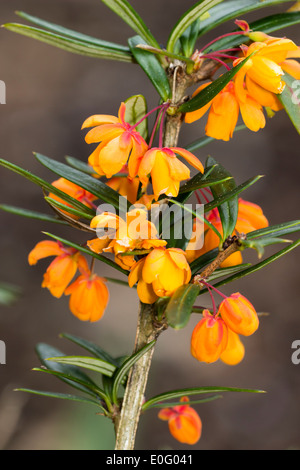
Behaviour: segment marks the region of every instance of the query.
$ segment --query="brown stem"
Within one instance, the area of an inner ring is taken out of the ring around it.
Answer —
[[[243,234],[240,234],[237,236],[230,237],[224,242],[228,245],[227,248],[219,252],[216,258],[199,274],[195,275],[192,282],[195,284],[199,284],[203,288],[201,281],[207,279],[216,269],[220,267],[221,263],[240,248],[241,244],[241,240],[243,240],[247,237]]]
[[[115,450],[133,450],[134,446],[136,433],[143,400],[154,348],[150,348],[134,365],[130,371],[124,396],[119,420],[114,422],[117,430]],[[140,303],[139,319],[136,337],[134,352],[136,352],[152,341],[157,339],[164,327],[155,324],[154,319],[154,310],[153,305]]]

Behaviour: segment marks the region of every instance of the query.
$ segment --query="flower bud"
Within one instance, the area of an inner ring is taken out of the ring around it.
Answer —
[[[208,310],[204,310],[203,315],[204,318],[197,324],[192,334],[191,343],[191,354],[200,361],[211,363],[217,361],[222,353],[226,349],[228,338],[228,330],[224,321],[218,316],[212,316]]]
[[[236,333],[241,335],[248,336],[252,335],[258,328],[259,324],[259,320],[256,312],[252,304],[243,296],[239,293],[235,293],[223,300],[219,308],[219,313],[224,321],[228,327]]]

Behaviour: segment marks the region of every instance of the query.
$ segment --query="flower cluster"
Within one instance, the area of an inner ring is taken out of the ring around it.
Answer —
[[[95,115],[88,118],[83,124],[82,128],[94,127],[87,134],[85,139],[88,144],[100,143],[89,157],[89,163],[99,175],[109,178],[123,170],[125,164],[128,170],[128,176],[132,182],[136,178],[143,184],[143,191],[147,187],[150,174],[154,196],[156,200],[163,194],[174,196],[178,196],[180,181],[190,178],[190,170],[176,157],[179,155],[195,168],[203,173],[203,165],[192,153],[179,147],[169,148],[163,147],[161,138],[159,147],[150,147],[135,129],[137,125],[131,126],[125,120],[126,104],[122,103],[120,107],[118,117],[107,115]],[[123,193],[128,191],[128,187],[126,182],[126,188],[122,187]],[[119,184],[119,180],[109,184]]]
[[[248,336],[252,335],[258,328],[259,324],[258,316],[253,306],[244,296],[239,293],[234,293],[224,299],[219,306],[218,310],[211,314],[206,308],[203,312],[203,319],[198,323],[193,331],[191,341],[191,354],[200,361],[208,363],[212,363],[220,359],[227,364],[232,365],[238,364],[244,358],[244,347],[240,340],[239,335]]]
[[[44,275],[42,286],[48,288],[53,296],[59,298],[64,294],[70,296],[69,306],[72,313],[81,320],[95,322],[101,318],[108,303],[109,295],[105,280],[90,271],[86,259],[78,251],[73,248],[66,247],[60,242],[44,240],[38,243],[29,254],[28,261],[30,265],[35,265],[39,259],[51,256],[55,257],[47,269]],[[78,269],[80,273],[79,277],[71,284],[70,284]]]
[[[266,121],[263,109],[265,108],[269,116],[283,108],[277,96],[285,89],[284,72],[288,73],[297,80],[300,76],[300,64],[292,58],[300,58],[299,48],[291,39],[271,37],[261,32],[248,33],[249,27],[246,22],[237,22],[237,24],[246,23],[245,35],[255,41],[250,46],[242,45],[240,49],[242,57],[238,58],[232,57],[225,54],[220,54],[221,57],[227,57],[234,60],[233,66],[240,64],[243,60],[248,59],[230,82],[206,105],[198,110],[186,114],[184,122],[191,123],[201,118],[209,110],[208,118],[205,130],[207,135],[216,139],[228,141],[232,136],[241,113],[244,124],[251,130],[255,132],[265,127]],[[194,93],[194,97],[212,82],[201,85]],[[209,54],[204,57],[209,58]],[[217,57],[212,55],[212,59]]]

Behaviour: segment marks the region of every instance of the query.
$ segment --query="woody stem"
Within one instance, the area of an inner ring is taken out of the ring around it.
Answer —
[[[154,349],[150,348],[133,366],[130,371],[122,404],[120,417],[116,426],[116,441],[115,450],[134,450],[135,438],[145,390]],[[153,305],[140,303],[140,307],[138,324],[136,336],[134,352],[136,352],[149,343],[157,338],[162,330],[161,326],[155,326],[154,321],[154,310]]]

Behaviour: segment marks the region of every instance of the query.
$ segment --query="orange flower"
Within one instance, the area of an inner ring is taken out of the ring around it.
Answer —
[[[180,181],[190,178],[190,171],[187,166],[180,161],[175,155],[178,154],[190,163],[195,168],[202,173],[204,171],[202,163],[190,152],[181,148],[174,147],[170,148],[152,148],[145,153],[140,162],[137,173],[140,180],[144,187],[148,185],[150,173],[154,195],[156,200],[162,194],[175,197],[178,196]]]
[[[239,337],[239,335],[234,332],[228,327],[228,342],[226,348],[220,356],[221,361],[228,365],[236,365],[242,361],[244,357],[245,353],[245,348]]]
[[[181,443],[193,445],[197,443],[201,437],[202,429],[202,423],[200,418],[198,414],[192,407],[187,404],[184,404],[176,406],[162,409],[157,416],[162,420],[168,421],[169,429],[172,436]],[[188,397],[183,397],[179,400],[184,403],[188,403],[189,401]]]
[[[136,174],[139,161],[146,151],[148,147],[145,141],[137,131],[125,121],[125,113],[126,107],[125,103],[121,103],[119,111],[118,117],[107,115],[93,115],[84,121],[82,128],[94,127],[87,134],[85,138],[87,144],[101,142],[89,157],[89,163],[99,175],[104,175],[108,178],[122,170],[123,166],[128,162],[129,177],[133,178]]]
[[[94,322],[99,320],[103,315],[109,299],[109,292],[105,283],[106,280],[88,271],[84,271],[65,291],[65,295],[70,295],[69,307],[72,313],[78,318],[83,321],[87,321]]]
[[[258,328],[259,324],[259,320],[256,312],[253,306],[244,296],[239,293],[232,294],[221,302],[218,312],[221,316],[221,317],[228,327],[236,333],[241,335],[248,336],[252,335]]]
[[[256,204],[250,202],[239,198],[238,216],[236,225],[233,234],[237,232],[246,234],[253,231],[266,227],[269,225],[267,218],[264,215],[261,207]],[[220,239],[215,232],[208,226],[205,233],[203,246],[199,249],[189,248],[192,247],[192,239],[186,249],[187,258],[190,263],[197,258],[219,246]],[[234,266],[242,263],[242,256],[240,251],[237,251],[227,258],[220,266],[225,267]],[[222,234],[222,225],[218,210],[214,208],[208,217],[208,221],[213,224],[218,231]],[[197,229],[197,219],[195,222],[194,233]],[[198,230],[202,229],[201,225]]]
[[[129,286],[132,287],[137,283],[137,291],[140,299],[143,303],[150,304],[154,303],[159,297],[170,296],[179,287],[189,282],[191,278],[191,271],[184,252],[181,249],[173,248],[168,249],[161,247],[152,250],[149,254],[138,261],[131,269],[128,280]]]
[[[124,252],[129,252],[133,250],[148,250],[152,248],[165,246],[167,242],[159,239],[155,225],[147,220],[147,212],[142,209],[136,208],[127,213],[126,221],[120,217],[112,213],[105,212],[93,218],[91,222],[91,227],[100,230],[110,230],[110,234],[101,236],[99,238],[88,241],[87,244],[91,250],[97,253],[106,252],[110,252],[115,254],[115,261],[124,269],[130,269],[136,262],[133,255],[123,255]]]
[[[98,198],[92,194],[79,186],[63,178],[59,178],[59,179],[51,183],[53,186],[60,190],[89,207],[93,207],[92,202]],[[48,196],[72,208],[72,205],[68,203],[59,197],[52,193]],[[62,211],[74,219],[78,219],[79,217],[66,211]]]
[[[206,105],[198,110],[186,114],[184,122],[191,123],[199,119],[210,109],[207,124],[205,129],[206,135],[221,140],[228,141],[232,138],[238,119],[240,111],[244,122],[249,129],[255,132],[265,126],[265,118],[262,109],[262,105],[259,103],[248,94],[244,95],[241,101],[236,92],[233,80],[224,87],[222,91],[218,94]],[[194,96],[211,83],[210,82],[200,86],[193,95]]]
[[[65,248],[60,242],[44,240],[38,243],[33,250],[29,253],[28,260],[29,264],[32,265],[36,264],[38,260],[50,256],[55,256],[55,258],[48,267],[43,279],[42,287],[45,287],[49,289],[52,295],[58,298],[62,296],[66,288],[73,278],[78,268],[83,269],[88,269],[87,262],[86,260],[79,252],[72,248]]]
[[[208,363],[212,363],[218,360],[227,347],[228,337],[228,329],[224,321],[218,316],[212,316],[208,310],[203,310],[203,318],[196,326],[193,331],[191,341],[191,354],[198,360]]]

